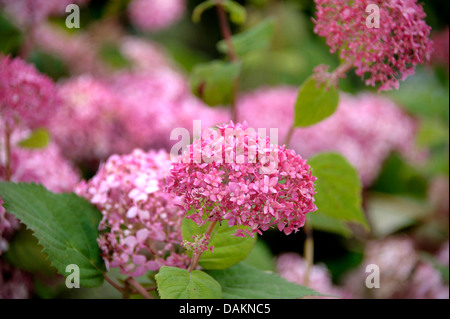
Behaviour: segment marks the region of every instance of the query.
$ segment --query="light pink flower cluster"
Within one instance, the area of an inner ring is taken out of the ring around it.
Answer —
[[[294,131],[289,147],[307,158],[317,153],[325,151],[333,151],[341,153],[358,171],[363,182],[366,186],[370,185],[377,176],[382,166],[383,162],[391,152],[396,151],[412,161],[417,154],[414,145],[415,134],[417,129],[416,121],[410,117],[391,101],[386,98],[370,94],[364,94],[353,96],[342,94],[337,111],[329,118],[313,126],[306,128],[299,128]],[[261,128],[278,128],[279,143],[283,144],[294,115],[294,106],[298,92],[298,88],[288,87],[279,87],[275,88],[263,88],[245,95],[238,101],[239,119],[248,121],[251,126]]]
[[[302,257],[295,253],[284,253],[276,258],[276,273],[288,281],[305,286],[305,276],[307,268],[307,262]],[[308,287],[320,293],[344,298],[351,298],[349,293],[339,287],[334,285],[330,274],[327,268],[322,265],[313,265],[310,271]]]
[[[132,0],[128,7],[128,13],[132,24],[141,30],[155,32],[167,28],[171,26],[181,19],[186,9],[186,5],[185,0]]]
[[[194,255],[200,255],[205,251],[209,250],[213,253],[214,246],[212,246],[208,247],[208,246],[210,239],[210,235],[206,234],[199,234],[191,237],[195,240],[192,242],[185,240],[183,240],[182,245],[187,251],[193,252]]]
[[[41,184],[48,189],[54,192],[70,192],[78,182],[80,178],[78,171],[64,158],[56,144],[52,143],[42,149],[26,149],[15,146],[19,141],[25,138],[29,135],[30,131],[23,130],[13,132],[11,140],[13,146],[11,153],[11,181],[16,182],[32,182]],[[5,215],[5,209],[0,205],[0,233],[4,239],[13,233],[18,226],[18,221],[10,215]],[[3,139],[0,139],[0,181],[5,180],[5,164]],[[2,237],[0,239],[0,251],[7,249],[6,242],[2,242]],[[3,127],[0,125],[0,136],[3,136]],[[0,197],[0,203],[2,202]]]
[[[314,182],[316,178],[312,176],[310,167],[302,157],[291,150],[270,143],[269,137],[263,137],[249,129],[246,123],[236,124],[232,123],[220,125],[215,129],[207,129],[203,131],[200,138],[195,140],[183,153],[175,164],[168,179],[168,190],[178,196],[183,196],[183,207],[193,221],[200,225],[206,222],[227,220],[229,226],[238,225],[248,226],[247,228],[237,230],[236,236],[252,235],[267,230],[270,226],[275,225],[287,234],[297,230],[304,225],[306,213],[317,210],[314,201]]]
[[[150,73],[162,68],[172,68],[172,62],[168,58],[168,54],[158,43],[131,36],[125,36],[120,42],[120,51],[132,64],[132,68],[134,72],[145,73]]]
[[[356,68],[356,74],[364,78],[367,85],[374,86],[381,83],[380,90],[387,90],[399,87],[399,79],[403,80],[414,73],[414,67],[430,59],[432,48],[432,42],[429,38],[431,28],[425,23],[425,14],[421,5],[417,4],[417,0],[362,0],[358,1],[342,0],[315,0],[317,8],[314,31],[320,36],[324,36],[332,52],[338,52],[341,59],[352,63]],[[380,19],[379,28],[370,28],[365,24],[370,14],[365,11],[370,3],[378,6]]]
[[[75,161],[80,162],[105,159],[113,153],[122,153],[131,151],[127,126],[127,117],[131,112],[126,107],[121,98],[111,87],[100,80],[88,75],[85,75],[68,79],[59,85],[59,94],[63,103],[53,118],[50,127],[53,136],[62,149],[65,156]]]
[[[123,73],[114,78],[112,85],[114,91],[120,94],[129,111],[126,116],[128,130],[131,144],[144,149],[152,148],[157,149],[162,148],[169,150],[175,142],[170,140],[171,131],[176,128],[184,128],[192,132],[193,120],[201,120],[204,128],[229,120],[229,112],[221,107],[211,108],[190,94],[186,79],[176,71],[169,68],[161,68],[149,73]]]
[[[122,273],[136,277],[144,275],[146,271],[155,271],[164,265],[185,268],[189,263],[189,259],[180,247],[182,241],[181,232],[182,211],[178,206],[178,199],[164,192],[165,183],[164,179],[169,172],[171,165],[169,154],[163,151],[146,153],[136,148],[131,154],[121,156],[113,155],[101,166],[98,172],[90,181],[80,183],[75,192],[86,198],[100,209],[103,215],[99,228],[101,232],[98,242],[107,267],[119,267]]]
[[[34,26],[44,20],[48,17],[54,15],[66,15],[65,10],[67,5],[72,4],[82,5],[86,4],[89,0],[0,0],[0,5],[4,6],[6,12],[15,18],[18,23],[23,26]]]
[[[54,84],[51,79],[44,75],[39,73],[34,66],[28,64],[19,58],[12,58],[0,55],[0,118],[3,123],[8,125],[12,129],[17,126],[27,127],[33,129],[39,126],[44,126],[55,111],[57,104],[57,92]]]
[[[411,239],[407,237],[389,237],[381,240],[374,240],[367,243],[365,250],[365,257],[360,267],[348,275],[346,282],[348,288],[354,296],[361,298],[392,299],[404,298],[408,299],[415,298],[421,299],[430,298],[449,298],[449,293],[448,286],[444,283],[440,272],[430,264],[420,260],[419,256]],[[378,266],[380,270],[380,288],[374,289],[368,289],[365,284],[365,280],[367,276],[365,269],[368,264],[374,264]]]
[[[31,297],[33,284],[32,279],[30,275],[22,271],[7,264],[0,259],[0,299],[27,299]]]

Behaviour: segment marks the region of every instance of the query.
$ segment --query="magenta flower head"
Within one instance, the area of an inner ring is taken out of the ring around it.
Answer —
[[[12,128],[19,126],[33,129],[40,126],[44,126],[56,109],[57,93],[55,86],[51,79],[37,71],[34,66],[28,64],[19,58],[12,58],[0,55],[0,117],[3,123]]]
[[[124,274],[136,277],[144,275],[146,271],[158,270],[162,265],[186,268],[190,260],[181,247],[181,223],[184,212],[176,205],[179,205],[177,198],[164,192],[164,180],[171,167],[170,155],[163,151],[151,151],[147,153],[137,149],[127,155],[112,155],[100,168],[98,172],[90,181],[80,183],[76,188],[75,192],[86,198],[102,212],[103,218],[99,226],[101,233],[98,242],[107,267],[119,267]]]
[[[237,124],[230,122],[203,131],[200,137],[187,147],[174,164],[168,179],[168,191],[183,198],[182,206],[188,218],[200,225],[208,221],[218,221],[227,220],[229,226],[242,225],[247,227],[236,232],[236,236],[252,236],[256,232],[260,234],[274,225],[287,234],[297,230],[304,225],[306,213],[317,210],[314,200],[315,191],[314,186],[315,177],[311,173],[311,168],[302,157],[293,151],[271,143],[270,138],[248,127],[247,123]]]
[[[414,73],[414,68],[417,64],[421,64],[430,59],[432,48],[432,42],[429,38],[431,28],[425,23],[425,14],[421,5],[417,4],[417,0],[361,0],[357,1],[343,0],[315,0],[317,11],[315,22],[315,32],[320,36],[325,37],[332,53],[339,52],[340,58],[356,67],[356,74],[364,78],[367,85],[373,86],[380,84],[380,91],[399,87],[399,79],[403,80]]]

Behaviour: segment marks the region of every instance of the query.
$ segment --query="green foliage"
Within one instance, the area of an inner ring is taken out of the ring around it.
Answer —
[[[336,88],[332,87],[327,87],[323,85],[319,86],[318,85],[314,78],[310,77],[305,82],[300,88],[295,106],[294,123],[295,127],[305,127],[313,125],[322,121],[334,113],[338,106],[339,100],[339,94]]]
[[[244,263],[241,263],[224,270],[217,270],[209,271],[209,274],[219,282],[222,287],[223,298],[228,299],[289,299],[300,298],[308,296],[320,296],[321,294],[311,289],[288,281],[273,273],[260,270]]]
[[[187,272],[189,270],[172,267],[163,266],[155,277],[156,279],[158,290],[161,299],[222,299],[222,292],[220,284],[216,280],[206,273],[202,271],[194,270],[191,272]]]
[[[243,260],[243,263],[254,267],[261,270],[268,271],[275,271],[275,264],[274,257],[270,249],[267,245],[262,239],[258,238],[254,247],[251,251],[247,258]]]
[[[97,243],[98,231],[98,226],[101,216],[100,212],[86,200],[73,194],[56,194],[47,190],[41,185],[22,183],[0,182],[0,196],[3,200],[6,211],[14,215],[32,231],[47,255],[50,262],[62,275],[67,275],[66,268],[68,264],[76,264],[80,270],[80,285],[87,287],[99,286],[103,281],[103,275],[105,268]]]
[[[229,227],[227,221],[225,220],[220,224],[216,224],[212,233],[211,234],[210,246],[214,246],[213,252],[209,251],[203,252],[198,264],[205,269],[225,269],[241,261],[247,257],[254,246],[257,238],[245,237],[247,238],[237,237],[233,235],[241,226],[237,226]],[[200,227],[190,219],[184,219],[182,225],[182,234],[183,240],[192,241],[193,236],[206,233],[208,227],[207,223]]]
[[[33,50],[28,57],[27,61],[35,65],[38,70],[43,73],[55,80],[57,80],[68,75],[69,75],[69,71],[67,67],[64,62],[57,57],[51,54],[38,50]]]
[[[55,275],[55,269],[50,264],[46,256],[42,251],[43,248],[38,243],[37,239],[33,236],[32,232],[26,229],[22,229],[17,233],[15,234],[9,244],[9,248],[3,256],[8,263],[22,270],[32,273],[42,274],[48,276]]]
[[[220,105],[224,105],[232,103],[233,98],[234,83],[241,71],[241,63],[231,63],[219,61],[213,61],[208,63],[200,64],[194,67],[192,71],[190,80],[192,92],[198,97],[202,99],[205,103],[211,106]]]
[[[23,40],[23,36],[19,29],[14,26],[0,10],[0,53],[6,54],[16,53],[19,51]]]
[[[49,133],[46,129],[41,129],[41,128],[33,131],[29,136],[18,143],[18,145],[24,148],[37,149],[43,148],[47,146],[49,142],[50,138],[50,134]]]
[[[99,52],[100,56],[104,62],[105,62],[110,66],[115,69],[118,69],[127,68],[131,66],[131,62],[125,58],[116,45],[111,43],[104,43],[100,48]]]
[[[243,32],[236,35],[232,36],[232,41],[235,51],[238,56],[242,56],[248,53],[253,51],[264,50],[269,48],[271,41],[275,28],[275,22],[273,18],[268,18],[259,23],[253,27]],[[217,47],[219,51],[225,54],[228,52],[227,47],[225,40],[222,40],[217,43]]]
[[[343,221],[339,219],[334,217],[328,216],[319,212],[314,212],[307,215],[307,219],[314,229],[327,232],[338,234],[345,237],[351,237],[352,232],[348,225]]]
[[[341,221],[358,223],[368,230],[369,227],[362,209],[362,186],[356,169],[351,166],[344,157],[336,153],[321,153],[311,158],[308,162],[311,166],[313,175],[317,177],[315,184],[317,193],[315,198],[318,211],[309,214],[321,214]]]

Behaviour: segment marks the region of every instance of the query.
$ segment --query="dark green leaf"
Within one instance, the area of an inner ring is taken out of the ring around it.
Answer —
[[[314,78],[310,77],[305,82],[300,88],[296,102],[295,107],[294,123],[295,127],[307,127],[318,123],[330,116],[334,113],[338,106],[339,100],[339,94],[337,89],[333,87],[327,87],[323,85],[319,86],[318,85]]]
[[[74,194],[56,194],[47,190],[41,185],[22,183],[0,182],[0,196],[4,202],[5,210],[14,215],[32,231],[47,255],[50,262],[62,275],[68,275],[65,268],[72,263],[80,268],[80,285],[87,287],[99,286],[103,281],[103,275],[105,268],[97,243],[98,231],[98,225],[101,218],[100,212],[86,200]]]

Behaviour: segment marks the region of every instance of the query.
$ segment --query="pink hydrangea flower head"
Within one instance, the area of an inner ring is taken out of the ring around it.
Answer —
[[[302,257],[295,253],[284,253],[276,258],[276,273],[288,281],[298,284],[303,285],[305,284],[305,276],[307,269],[307,262]],[[318,292],[338,297],[351,298],[349,293],[339,287],[334,285],[330,274],[327,268],[322,265],[313,265],[310,271],[308,287],[312,288]]]
[[[150,73],[123,73],[114,77],[112,86],[121,96],[128,109],[126,126],[129,136],[129,142],[137,147],[147,149],[152,148],[157,149],[162,148],[169,150],[175,142],[170,139],[172,130],[176,128],[183,128],[192,132],[193,120],[202,120],[202,126],[207,127],[229,120],[229,112],[222,107],[211,108],[190,94],[186,79],[179,73],[172,69],[166,68],[155,69]]]
[[[181,19],[186,9],[186,5],[185,0],[132,0],[128,7],[128,14],[133,25],[142,30],[145,31],[155,32],[167,28],[171,26]]]
[[[342,154],[358,171],[365,186],[369,186],[378,175],[384,161],[392,151],[396,151],[409,161],[421,156],[415,147],[414,142],[418,126],[416,121],[404,112],[394,103],[387,98],[372,94],[364,93],[356,96],[342,94],[337,111],[332,116],[317,124],[307,128],[299,128],[295,130],[288,146],[307,158],[320,152],[333,151]],[[279,142],[284,143],[290,126],[285,123],[291,123],[294,115],[294,106],[298,92],[298,88],[283,86],[285,87],[262,88],[246,94],[239,99],[237,105],[240,121],[247,121],[252,127],[265,128],[278,128]]]
[[[98,241],[104,259],[108,267],[119,267],[123,274],[138,277],[143,275],[148,271],[158,270],[163,265],[185,268],[189,263],[189,257],[181,250],[181,224],[183,211],[178,207],[179,203],[177,198],[164,192],[165,179],[171,167],[171,161],[168,153],[164,151],[151,151],[146,153],[136,148],[132,153],[125,155],[113,155],[101,166],[97,174],[87,182],[80,182],[75,191],[98,207],[103,214],[103,218],[99,226],[101,233]]]
[[[415,66],[429,60],[432,50],[432,42],[429,38],[431,28],[425,22],[425,14],[422,6],[418,4],[416,0],[363,0],[359,1],[341,0],[315,0],[317,8],[314,31],[320,36],[324,36],[332,53],[338,52],[341,59],[352,63],[356,69],[356,74],[364,78],[367,85],[374,86],[380,84],[379,90],[388,90],[399,87],[399,80],[403,80],[414,73]],[[369,18],[370,12],[365,12],[369,4],[379,7],[379,28],[369,27],[366,23]]]
[[[19,58],[0,56],[0,119],[11,128],[17,126],[26,127],[32,129],[41,126],[45,126],[56,109],[57,103],[57,92],[53,81],[45,75],[39,73],[34,66],[28,64]]]
[[[129,111],[119,95],[108,85],[100,80],[88,75],[84,75],[69,79],[59,85],[59,94],[62,100],[62,104],[57,113],[53,118],[50,129],[56,141],[62,149],[66,157],[78,162],[102,160],[115,153],[123,153],[131,151],[133,145],[127,127]]]
[[[302,157],[293,151],[271,143],[269,137],[265,137],[248,127],[247,123],[239,124],[230,123],[204,130],[199,138],[186,148],[178,160],[174,164],[168,179],[168,190],[183,199],[182,206],[190,219],[200,225],[208,221],[218,221],[227,220],[229,226],[242,225],[247,227],[236,231],[235,236],[244,236],[263,231],[274,225],[287,234],[297,230],[304,225],[306,213],[316,211],[314,182],[316,178],[312,175],[310,167]]]

